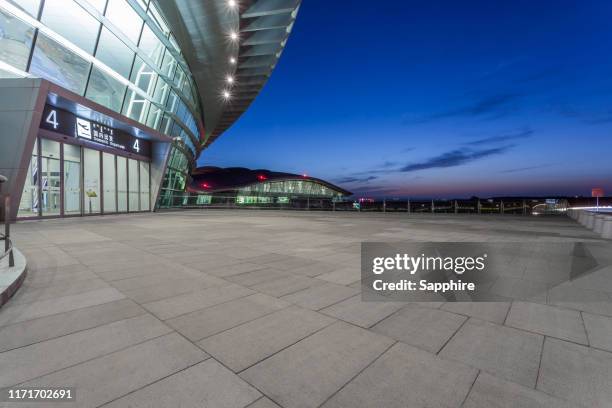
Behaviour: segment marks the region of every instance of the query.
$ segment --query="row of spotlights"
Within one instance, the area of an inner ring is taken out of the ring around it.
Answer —
[[[239,37],[238,32],[233,31],[228,35],[232,41],[238,41]],[[229,90],[225,89],[222,93],[222,95],[225,100],[229,100],[231,98],[231,94]],[[235,0],[228,0],[227,3],[229,7],[233,9],[238,6],[238,2]],[[226,77],[226,82],[230,85],[234,83],[234,78],[231,74]],[[230,57],[229,62],[232,65],[236,65],[237,61],[235,57]]]

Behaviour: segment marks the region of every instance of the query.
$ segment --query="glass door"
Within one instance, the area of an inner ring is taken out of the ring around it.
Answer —
[[[27,174],[22,194],[18,211],[18,217],[35,217],[39,215],[38,179],[39,175],[38,168],[38,158],[37,141],[35,141],[32,156],[27,170]]]
[[[149,185],[150,181],[149,162],[139,161],[140,171],[140,209],[143,211],[150,211],[150,187]]]
[[[118,208],[118,212],[127,212],[128,193],[127,182],[127,159],[121,156],[117,156],[117,186]]]
[[[60,143],[58,142],[45,139],[41,139],[41,152],[42,164],[41,173],[41,195],[42,215],[60,215],[61,200],[60,179]]]
[[[103,189],[104,193],[103,195],[104,213],[113,213],[117,211],[116,198],[116,178],[115,159],[115,155],[107,153],[102,153],[103,161]]]
[[[100,152],[93,149],[83,148],[84,168],[84,192],[83,196],[84,200],[84,214],[91,214],[100,213]]]
[[[76,215],[81,214],[81,147],[64,143],[64,215]]]
[[[129,189],[129,211],[132,212],[139,211],[139,173],[138,160],[128,159],[128,167]]]

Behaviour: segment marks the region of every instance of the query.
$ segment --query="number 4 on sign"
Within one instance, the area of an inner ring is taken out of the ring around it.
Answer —
[[[57,120],[57,114],[56,110],[51,110],[46,119],[46,122],[54,127],[53,128],[53,129],[57,129],[59,125],[58,121]]]
[[[139,141],[138,139],[134,142],[133,147],[136,152],[139,152]]]

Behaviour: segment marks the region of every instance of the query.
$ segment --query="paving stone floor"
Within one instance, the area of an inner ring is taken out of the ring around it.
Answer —
[[[566,301],[562,292],[551,294],[540,302],[452,303],[361,302],[360,293],[360,241],[541,241],[598,240],[597,236],[565,217],[540,218],[514,216],[436,215],[199,210],[23,222],[14,225],[14,241],[29,260],[29,273],[23,287],[0,311],[0,388],[16,385],[34,387],[76,387],[77,402],[56,404],[60,407],[282,407],[286,408],[313,407],[612,407],[612,270],[604,270],[580,287],[588,296]]]

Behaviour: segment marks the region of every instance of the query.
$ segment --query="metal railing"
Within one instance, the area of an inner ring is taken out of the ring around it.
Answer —
[[[9,263],[9,267],[14,267],[14,260],[13,247],[12,242],[10,238],[10,195],[6,194],[4,197],[4,205],[2,206],[2,210],[1,214],[4,221],[4,233],[0,233],[0,241],[4,241],[4,251],[0,253],[0,261],[8,256]],[[2,191],[2,187],[8,180],[4,175],[0,175],[0,194]]]
[[[166,205],[157,209],[184,209],[188,208],[213,209],[246,209],[269,210],[303,210],[310,211],[367,212],[418,214],[488,214],[525,215],[558,214],[567,208],[567,201],[559,200],[552,204],[543,199],[477,199],[427,200],[389,199],[385,198],[369,199],[337,199],[317,197],[285,197],[282,201],[280,197],[266,196],[247,196],[213,195],[204,199],[195,195],[178,195]]]

